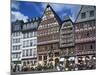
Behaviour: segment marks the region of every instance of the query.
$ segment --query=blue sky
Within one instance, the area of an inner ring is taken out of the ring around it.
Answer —
[[[11,8],[11,16],[12,14],[11,20],[14,21],[18,19],[18,20],[22,20],[26,21],[26,19],[31,18],[37,17],[41,17],[42,16],[47,4],[47,3],[36,2],[22,1],[12,1]],[[64,4],[59,4],[49,3],[54,10],[63,21],[64,16],[69,16],[72,20],[73,21],[74,21],[79,11],[81,6],[79,5]]]

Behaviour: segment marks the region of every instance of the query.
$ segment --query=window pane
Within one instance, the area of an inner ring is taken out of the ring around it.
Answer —
[[[90,11],[90,17],[93,17],[94,15],[94,11],[92,11],[94,10]]]
[[[26,50],[26,56],[28,56],[28,50]]]
[[[24,58],[25,54],[25,50],[23,50],[23,53],[22,55]]]
[[[30,56],[32,56],[32,49],[30,49]]]
[[[42,56],[39,56],[39,60],[42,60]]]
[[[81,13],[81,18],[83,18],[81,19],[86,18],[86,13],[84,12],[85,13]]]

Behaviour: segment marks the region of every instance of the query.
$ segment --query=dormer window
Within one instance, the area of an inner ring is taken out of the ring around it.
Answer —
[[[90,17],[93,17],[94,15],[94,11],[92,9],[90,12]]]
[[[20,30],[20,26],[19,25],[15,25],[14,28],[14,30]]]
[[[29,29],[30,28],[30,24],[27,24],[27,29]]]
[[[81,19],[87,18],[86,17],[86,12],[82,12],[84,13],[81,13]]]
[[[33,23],[31,23],[30,26],[30,28],[33,28]]]
[[[38,23],[36,22],[34,22],[34,26],[32,27],[37,27]]]
[[[23,29],[26,29],[26,24],[24,24],[23,27]]]

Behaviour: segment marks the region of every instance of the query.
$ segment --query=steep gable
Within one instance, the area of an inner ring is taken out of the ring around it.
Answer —
[[[80,10],[75,21],[75,23],[82,22],[90,20],[94,20],[96,18],[96,14],[95,10],[96,10],[95,6],[83,5],[82,5]]]
[[[46,7],[46,8],[41,18],[40,25],[42,25],[42,23],[45,24],[47,24],[48,21],[46,20],[49,20],[49,22],[52,22],[56,20],[58,23],[58,25],[61,25],[61,19],[59,17],[50,5],[48,4]],[[54,20],[54,18],[55,18],[55,19]]]

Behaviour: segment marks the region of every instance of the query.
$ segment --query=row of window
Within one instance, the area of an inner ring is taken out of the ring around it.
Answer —
[[[43,51],[44,50],[54,50],[58,49],[59,45],[57,44],[49,44],[51,45],[40,46],[39,45],[38,50],[42,51],[41,50]]]
[[[37,36],[37,32],[26,32],[28,33],[23,33],[23,38],[26,39],[24,38],[29,38],[36,37]]]
[[[20,56],[20,53],[15,53],[17,54],[12,54],[12,59],[18,58],[19,60]]]
[[[93,17],[95,13],[94,10],[90,10],[92,11],[89,11],[89,17]],[[87,16],[86,12],[82,12],[81,15],[81,19],[83,19],[87,17]]]
[[[67,27],[65,32],[65,30],[61,30],[61,32],[60,39],[61,37],[60,42],[61,46],[67,46],[65,45],[69,46],[67,45],[72,46],[74,42],[74,38],[72,30],[72,27],[68,28]]]
[[[70,42],[68,43],[63,43],[59,46],[62,47],[71,47],[75,45],[74,43]]]
[[[32,64],[30,65],[36,64],[37,61],[33,61],[31,60],[29,61],[25,61],[23,62],[23,66],[26,66],[28,64]]]
[[[13,39],[12,42],[13,43],[20,43],[21,38],[20,40],[20,38],[15,38],[17,39]]]
[[[74,43],[70,42],[68,43],[62,43],[61,42],[60,47],[71,47],[75,45]]]
[[[73,30],[73,28],[68,28],[66,29],[61,29],[61,32],[59,33],[63,34],[67,34],[75,32]]]
[[[38,42],[50,41],[59,39],[59,34],[53,34],[55,35],[50,35],[42,37],[38,37],[38,41],[37,39]]]
[[[45,55],[43,56],[39,56],[39,60],[41,61],[42,60],[47,60],[47,56]],[[59,52],[57,52],[55,53],[54,54],[55,57],[59,56]],[[49,53],[49,57],[53,57],[53,53]]]
[[[30,47],[38,45],[37,44],[37,40],[35,39],[31,39],[33,40],[27,40],[23,41],[23,47]]]
[[[33,51],[33,49],[29,49],[23,50],[22,55],[23,57],[32,56],[36,57],[37,54],[36,49],[35,47]]]
[[[95,43],[90,43],[92,44],[81,44],[76,46],[76,50],[94,50],[95,48]]]
[[[15,32],[11,35],[15,37],[17,36],[21,36],[21,32]]]
[[[54,27],[56,28],[52,28],[47,30],[43,30],[38,32],[38,36],[44,35],[53,34],[59,32],[59,27]]]
[[[39,29],[43,29],[52,27],[57,26],[58,23],[56,22],[53,23],[41,25],[40,24]]]
[[[43,56],[43,59],[46,60],[47,60],[47,56]],[[41,61],[42,60],[42,56],[39,56],[39,60]]]
[[[55,17],[51,17],[53,18],[49,18],[45,20],[42,20],[40,24],[41,25],[49,24],[57,22],[58,23]]]
[[[21,49],[21,45],[15,45],[11,48],[14,50],[20,50]]]
[[[74,41],[74,39],[72,38],[68,38],[70,39],[63,39],[59,42],[63,44],[73,43]]]
[[[65,34],[60,35],[60,39],[65,39],[74,38],[74,34],[72,33],[68,34],[67,35]]]
[[[29,38],[36,37],[37,36],[37,32],[26,32],[28,33],[23,33],[23,38],[26,39],[24,38]],[[15,38],[17,39],[13,39],[13,43],[16,43],[20,42],[20,38]],[[22,34],[19,32],[15,32],[14,34],[13,32],[13,36],[20,36]]]
[[[35,23],[31,23],[25,24],[23,26],[23,30],[28,29],[36,28],[38,24],[38,22],[33,22]]]
[[[96,37],[95,30],[90,30],[92,31],[88,31],[78,32],[75,34],[75,39],[87,38],[92,37]]]
[[[75,29],[82,29],[92,27],[94,27],[96,23],[94,22],[96,21],[92,21],[90,22],[80,23],[75,25]]]

